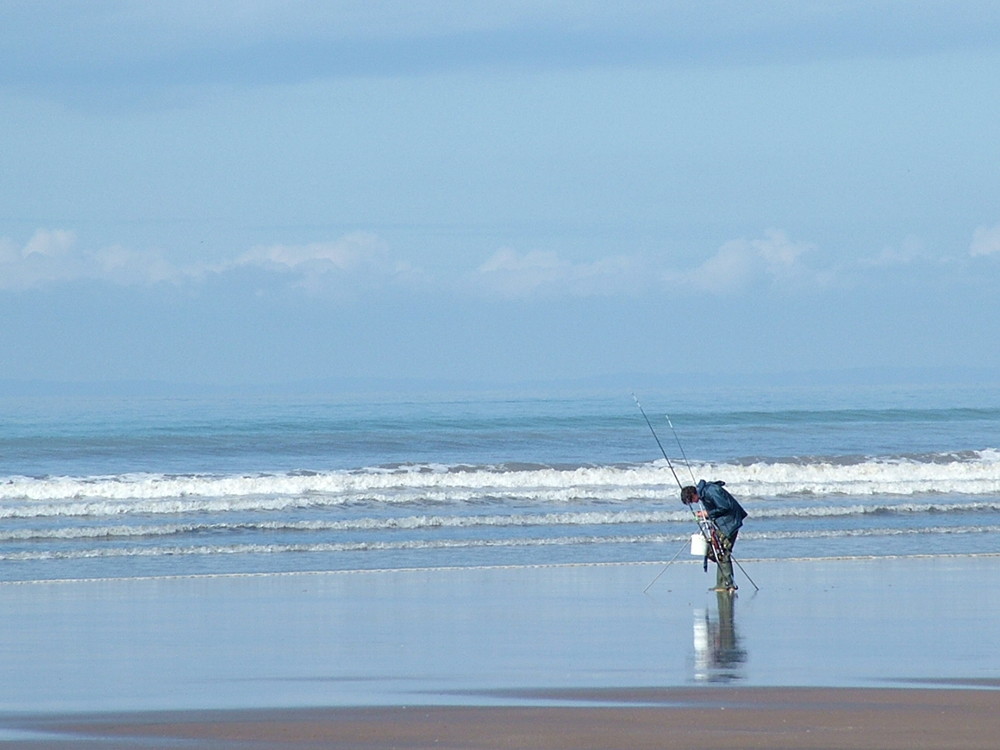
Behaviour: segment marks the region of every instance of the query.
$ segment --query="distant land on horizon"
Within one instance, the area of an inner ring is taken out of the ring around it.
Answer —
[[[482,381],[396,377],[338,377],[280,382],[210,383],[146,380],[70,381],[0,380],[0,396],[161,397],[221,396],[246,394],[275,395],[368,395],[384,393],[409,394],[482,393],[549,393],[561,391],[647,391],[665,388],[726,387],[890,386],[975,385],[1000,385],[1000,370],[988,368],[899,368],[877,367],[819,371],[760,373],[721,372],[711,373],[621,373],[577,378],[529,379],[518,381]]]

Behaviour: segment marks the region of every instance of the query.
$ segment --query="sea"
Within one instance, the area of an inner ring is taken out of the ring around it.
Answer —
[[[721,479],[749,512],[735,549],[737,560],[980,555],[1000,552],[1000,385],[757,386],[676,388],[494,391],[406,393],[221,393],[193,395],[9,395],[0,397],[0,582],[300,572],[646,562],[691,559],[692,512],[679,502],[680,485]]]

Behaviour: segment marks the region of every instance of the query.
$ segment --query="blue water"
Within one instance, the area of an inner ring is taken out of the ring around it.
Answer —
[[[736,550],[743,559],[764,558],[968,554],[996,552],[1000,517],[1000,387],[710,388],[638,393],[671,462],[670,470],[629,392],[395,396],[29,397],[0,398],[0,580],[97,578],[214,573],[666,560],[685,547],[694,529],[689,512],[678,502],[678,485],[696,478],[723,479],[750,513]]]

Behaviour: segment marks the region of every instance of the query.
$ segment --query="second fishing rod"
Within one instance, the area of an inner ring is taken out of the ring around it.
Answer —
[[[698,505],[702,509],[700,513],[693,508],[691,504],[684,502],[691,509],[694,519],[711,550],[717,564],[728,560],[736,565],[758,592],[759,588],[740,563],[732,555],[732,545],[729,537],[722,533],[704,509],[699,498]],[[634,392],[633,398],[653,436],[683,496],[685,495],[685,489],[651,422]],[[692,480],[692,485],[696,483],[692,469],[675,428],[668,414],[666,418]],[[725,496],[735,504],[735,500],[725,492]],[[745,516],[745,512],[740,508],[741,513]],[[695,489],[691,487],[688,492]],[[731,581],[731,571],[729,575]]]

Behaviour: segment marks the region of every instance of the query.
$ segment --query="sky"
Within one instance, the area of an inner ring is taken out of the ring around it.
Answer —
[[[738,377],[878,368],[903,371],[962,367],[1000,374],[1000,137],[1000,5],[992,2],[843,1],[796,2],[380,1],[5,0],[0,12],[0,380],[34,382],[164,381],[220,384],[283,383],[332,378],[518,383],[648,373],[692,378],[723,370]]]

